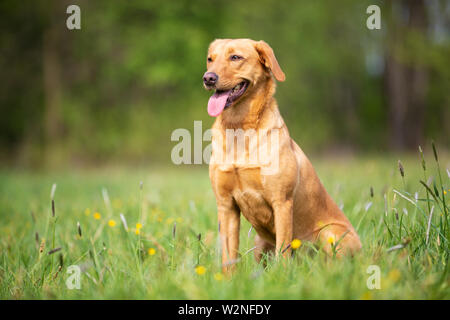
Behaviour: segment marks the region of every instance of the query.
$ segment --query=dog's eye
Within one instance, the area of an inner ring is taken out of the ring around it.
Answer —
[[[235,61],[243,59],[243,57],[241,56],[236,55],[232,55],[231,57],[230,55],[230,60]]]
[[[210,57],[208,57],[207,60],[208,62],[212,62],[212,58]]]

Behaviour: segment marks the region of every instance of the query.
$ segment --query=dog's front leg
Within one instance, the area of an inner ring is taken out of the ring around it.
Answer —
[[[291,251],[290,248],[290,244],[292,240],[293,234],[293,200],[287,200],[274,203],[273,208],[275,221],[276,243],[276,254],[277,256],[281,254],[285,257],[289,255]]]
[[[240,217],[240,211],[238,207],[233,203],[228,203],[226,204],[218,204],[218,217],[219,223],[221,244],[222,250],[222,268],[224,273],[229,273],[235,269],[235,264],[238,257],[239,243]]]

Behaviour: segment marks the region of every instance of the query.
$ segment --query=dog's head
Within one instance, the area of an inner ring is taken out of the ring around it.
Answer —
[[[208,103],[208,114],[215,117],[220,115],[224,109],[235,104],[244,99],[247,94],[261,82],[265,81],[273,75],[278,81],[285,81],[285,76],[279,65],[272,49],[266,42],[247,39],[219,39],[212,42],[209,47],[207,58],[207,71],[203,77],[204,87],[208,90],[215,90]]]

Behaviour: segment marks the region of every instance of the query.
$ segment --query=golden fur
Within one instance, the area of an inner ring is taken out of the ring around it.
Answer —
[[[236,163],[221,163],[214,158],[219,150],[214,145],[209,170],[212,187],[216,197],[222,249],[222,261],[226,272],[230,269],[230,262],[238,258],[239,243],[240,213],[249,221],[257,232],[255,256],[259,261],[263,252],[273,251],[286,257],[290,252],[289,245],[294,238],[304,241],[318,241],[327,252],[331,253],[330,237],[338,242],[337,255],[352,253],[361,248],[359,237],[349,221],[328,194],[317,176],[313,167],[299,146],[290,138],[288,130],[279,112],[277,103],[273,96],[276,88],[274,79],[284,81],[285,77],[270,46],[263,41],[255,41],[248,39],[220,39],[211,43],[208,53],[207,71],[218,74],[217,90],[229,90],[244,80],[250,81],[245,93],[219,115],[213,126],[213,140],[224,137],[226,129],[251,129],[271,135],[275,128],[279,133],[278,153],[279,169],[275,174],[265,175],[261,174],[261,166]],[[232,62],[229,57],[233,54],[239,54],[244,59]],[[246,155],[255,152],[246,145]]]

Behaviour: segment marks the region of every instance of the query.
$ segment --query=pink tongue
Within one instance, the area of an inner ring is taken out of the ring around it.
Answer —
[[[226,91],[219,93],[214,93],[210,98],[208,102],[208,114],[213,117],[216,117],[220,115],[225,107],[226,102],[228,98],[231,93],[231,90],[227,91]]]

